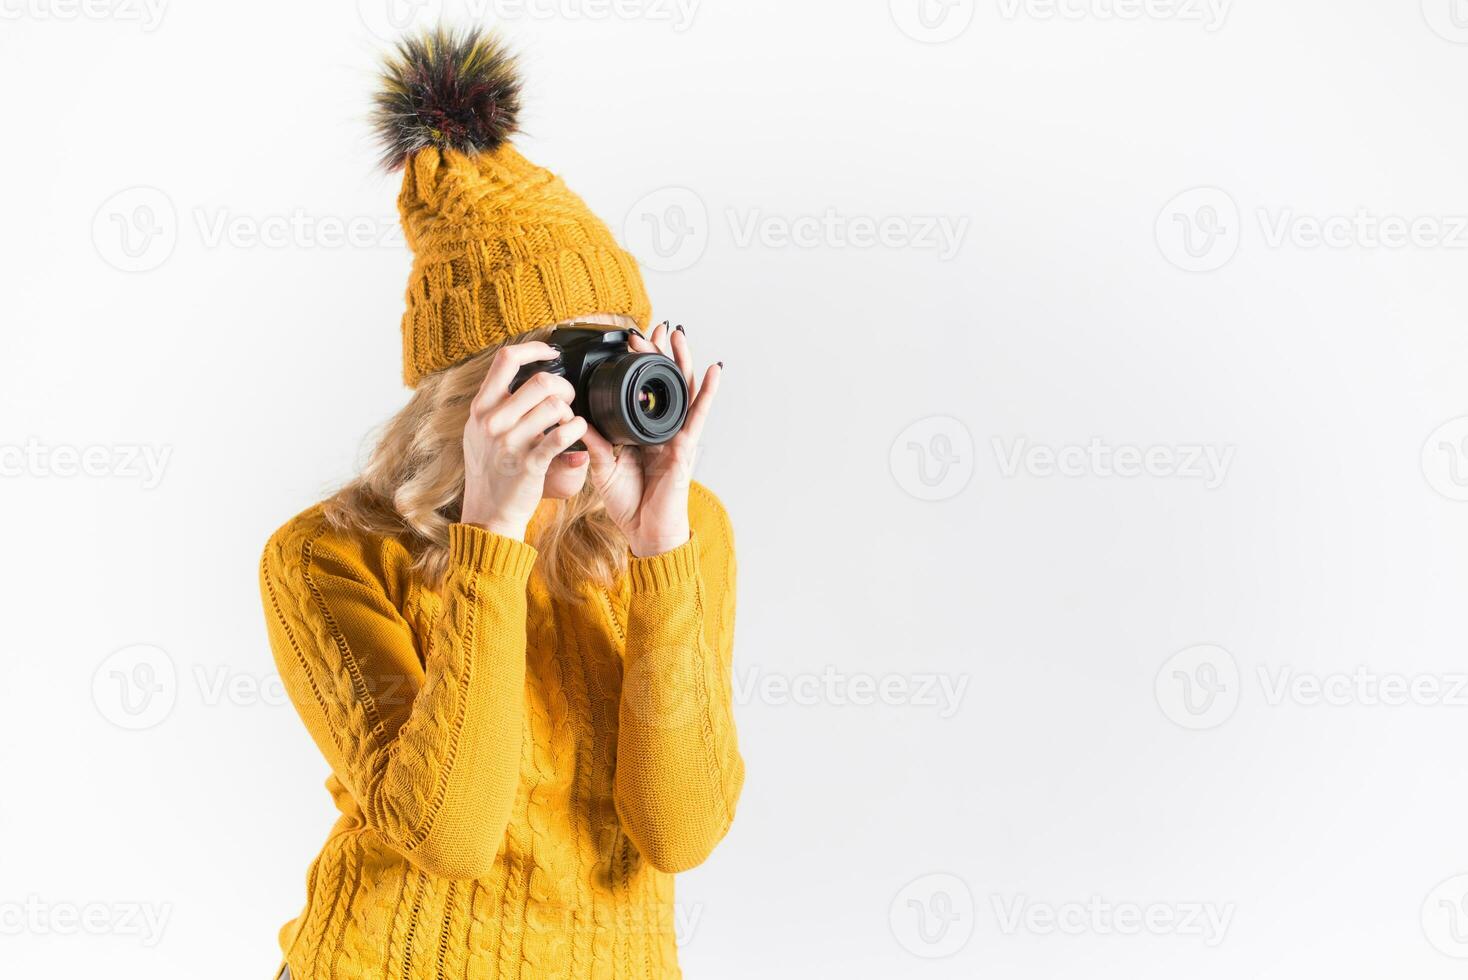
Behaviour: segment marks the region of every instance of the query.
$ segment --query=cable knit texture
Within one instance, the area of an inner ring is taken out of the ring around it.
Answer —
[[[464,524],[450,528],[450,569],[442,585],[430,591],[411,573],[409,555],[399,541],[332,529],[317,506],[273,534],[261,563],[261,585],[271,645],[286,688],[333,773],[326,783],[340,815],[308,876],[305,911],[281,930],[281,947],[294,979],[678,978],[672,873],[700,864],[728,830],[744,776],[730,707],[735,564],[728,518],[714,495],[695,483],[690,494],[691,541],[662,556],[629,559],[628,573],[615,589],[586,588],[575,602],[550,598],[535,571],[535,548]]]
[[[627,314],[645,328],[652,310],[635,260],[617,244],[610,230],[559,177],[527,160],[509,143],[494,151],[470,155],[431,147],[414,154],[407,165],[398,202],[402,225],[414,255],[402,324],[405,382],[414,386],[423,377],[497,343],[540,326],[562,322],[592,312]]]

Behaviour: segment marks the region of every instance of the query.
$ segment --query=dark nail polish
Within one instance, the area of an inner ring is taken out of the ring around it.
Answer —
[[[681,325],[677,325],[675,329],[679,332],[686,333],[684,326],[680,324]]]
[[[631,333],[642,339],[646,339],[645,335],[641,331],[641,330],[635,327],[631,327],[629,331]]]
[[[717,364],[720,368],[722,370],[724,366],[724,362],[718,360]]]

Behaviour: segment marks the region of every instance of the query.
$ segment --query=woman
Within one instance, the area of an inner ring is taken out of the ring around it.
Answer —
[[[376,113],[389,164],[406,169],[399,204],[414,260],[403,321],[405,378],[416,392],[387,429],[360,478],[276,531],[265,550],[260,577],[272,648],[293,701],[333,772],[327,784],[341,815],[309,873],[306,908],[282,930],[283,977],[315,978],[677,977],[672,874],[702,862],[730,827],[744,774],[731,715],[730,676],[735,570],[729,523],[717,499],[686,477],[719,384],[720,365],[696,378],[686,332],[663,324],[643,338],[650,307],[634,261],[560,179],[528,162],[509,144],[520,94],[512,60],[492,36],[438,32],[402,44],[388,64]],[[517,371],[555,356],[543,328],[575,321],[629,328],[631,349],[671,356],[689,384],[691,403],[685,427],[663,447],[617,448],[571,409],[572,385],[547,372],[510,392]]]

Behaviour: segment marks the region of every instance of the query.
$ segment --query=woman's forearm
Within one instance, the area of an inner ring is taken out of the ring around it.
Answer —
[[[450,531],[450,568],[442,590],[444,605],[426,650],[425,677],[410,715],[387,752],[368,798],[380,825],[394,828],[408,856],[448,877],[477,878],[489,872],[504,837],[518,782],[525,678],[525,578],[534,555],[525,545],[474,527],[456,524]]]
[[[665,554],[632,560],[626,660],[619,717],[618,754],[615,785],[617,809],[625,830],[647,860],[662,871],[677,872],[702,863],[729,828],[745,775],[732,713],[731,662],[733,628],[733,558],[716,547],[702,548],[697,532],[689,542]],[[705,574],[700,565],[706,559],[716,566],[713,574]]]
[[[525,544],[462,524],[451,528],[449,568],[441,590],[442,605],[426,646],[422,678],[408,704],[380,703],[373,695],[392,680],[383,673],[417,669],[415,634],[373,581],[368,561],[333,542],[319,527],[314,533],[271,541],[262,568],[262,588],[271,611],[270,636],[285,684],[319,747],[362,805],[368,825],[401,853],[428,872],[448,878],[477,878],[489,872],[503,839],[517,787],[525,672],[525,583],[536,553]]]

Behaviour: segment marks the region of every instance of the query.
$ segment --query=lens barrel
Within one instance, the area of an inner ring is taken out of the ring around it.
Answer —
[[[687,384],[677,364],[663,354],[629,352],[606,359],[593,370],[586,387],[590,423],[615,445],[657,445],[667,442],[680,430],[686,418],[689,405]]]

